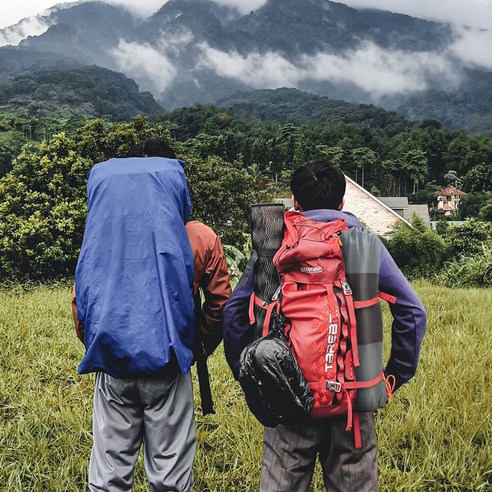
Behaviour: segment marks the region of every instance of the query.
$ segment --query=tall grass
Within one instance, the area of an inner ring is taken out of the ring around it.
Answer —
[[[429,323],[417,376],[393,396],[389,404],[376,414],[379,440],[379,478],[381,491],[492,491],[492,336],[490,318],[492,289],[449,289],[418,282],[415,286],[428,309]],[[78,376],[75,370],[84,350],[75,337],[70,314],[70,290],[63,287],[40,287],[28,292],[19,287],[0,291],[0,447],[0,491],[86,491],[86,476],[91,444],[91,406],[94,376]],[[258,491],[261,455],[262,428],[247,409],[238,384],[233,382],[220,348],[209,362],[217,414],[203,418],[196,393],[198,448],[194,471],[196,491]],[[148,490],[141,461],[135,475],[135,492]],[[313,482],[312,491],[324,491],[319,468]],[[384,316],[389,330],[390,318],[387,311]],[[386,351],[389,346],[390,333],[386,337]]]

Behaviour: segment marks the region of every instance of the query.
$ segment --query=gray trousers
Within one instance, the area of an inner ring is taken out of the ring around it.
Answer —
[[[308,492],[318,455],[322,466],[324,482],[327,490],[331,492],[374,492],[378,490],[377,477],[377,461],[376,450],[377,444],[373,413],[360,413],[360,424],[362,443],[362,449],[355,449],[353,432],[346,431],[346,418],[307,421],[293,426],[280,425],[275,428],[265,428],[260,492]]]
[[[89,468],[89,487],[91,491],[126,492],[132,489],[134,467],[143,441],[144,443],[144,464],[151,492],[190,492],[192,485],[192,466],[196,448],[192,385],[190,373],[183,375],[177,370],[171,370],[158,378],[115,379],[103,373],[97,373],[93,410],[93,444]]]

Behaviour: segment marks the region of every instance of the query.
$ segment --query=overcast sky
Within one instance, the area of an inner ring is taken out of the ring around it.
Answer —
[[[353,7],[372,7],[410,15],[422,18],[464,23],[485,28],[492,30],[492,0],[345,0],[343,3]],[[16,23],[24,17],[35,15],[54,5],[57,0],[0,0],[0,28]],[[122,4],[143,15],[148,15],[159,9],[166,0],[105,0],[109,3]],[[264,4],[267,0],[213,0],[218,3],[235,6],[244,13],[248,12]],[[303,0],[299,0],[300,6]]]

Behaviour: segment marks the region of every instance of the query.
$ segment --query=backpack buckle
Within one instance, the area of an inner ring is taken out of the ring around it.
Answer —
[[[340,393],[342,389],[342,386],[340,382],[334,381],[326,381],[326,386],[327,390],[332,391],[338,393]]]
[[[279,284],[279,286],[273,295],[271,299],[273,301],[279,300],[278,299],[281,293],[281,287]]]
[[[341,282],[343,291],[346,296],[348,295],[350,296],[352,295],[352,291],[349,285],[346,281],[343,281]]]

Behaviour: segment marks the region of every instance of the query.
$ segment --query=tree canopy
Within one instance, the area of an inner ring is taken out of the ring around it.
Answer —
[[[252,203],[287,196],[291,172],[306,161],[324,158],[340,166],[346,174],[372,192],[382,196],[408,196],[410,202],[432,204],[438,192],[449,184],[461,184],[467,195],[463,198],[460,213],[465,217],[490,218],[492,183],[489,174],[492,158],[492,140],[485,137],[470,137],[461,131],[449,132],[433,124],[415,125],[391,136],[378,128],[340,122],[314,122],[298,125],[288,122],[265,122],[239,116],[232,111],[208,106],[196,106],[146,118],[138,115],[131,122],[111,123],[101,119],[86,121],[79,114],[58,120],[52,116],[33,118],[18,113],[0,112],[0,278],[20,277],[41,278],[73,274],[83,232],[85,213],[85,188],[87,172],[94,163],[123,156],[138,143],[149,137],[164,138],[169,141],[185,164],[193,205],[193,216],[213,227],[225,243],[241,248],[248,228],[249,207]]]

